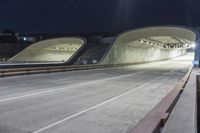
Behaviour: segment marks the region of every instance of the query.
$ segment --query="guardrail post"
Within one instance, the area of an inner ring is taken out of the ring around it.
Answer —
[[[30,73],[29,69],[26,70],[28,76]]]

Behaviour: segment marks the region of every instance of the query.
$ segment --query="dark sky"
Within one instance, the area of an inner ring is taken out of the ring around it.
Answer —
[[[69,33],[92,32],[117,32],[139,27],[145,26],[158,25],[177,25],[194,26],[192,27],[200,26],[200,0],[0,0],[0,30],[7,28],[15,30],[17,32],[26,33],[24,32],[45,33]]]

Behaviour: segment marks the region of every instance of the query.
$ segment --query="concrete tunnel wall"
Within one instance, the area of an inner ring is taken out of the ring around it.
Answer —
[[[194,61],[197,63],[198,62],[199,64],[200,60],[200,34],[199,32],[196,40],[195,53],[195,57]],[[197,65],[196,63],[195,65]]]
[[[35,43],[31,45],[25,49],[9,60],[9,61],[14,62],[23,62],[28,63],[32,62],[36,63],[41,62],[67,62],[85,45],[86,41],[86,39],[74,37],[66,37],[64,38],[58,38],[45,40]]]
[[[151,28],[146,28],[135,30],[129,31],[118,36],[117,38],[102,58],[100,63],[103,64],[111,64],[132,63],[138,63],[154,61],[162,60],[166,59],[171,58],[185,54],[186,54],[186,49],[166,49],[154,46],[154,47],[150,46],[146,44],[141,44],[139,40],[143,38],[158,36],[172,36],[186,39],[192,42],[195,42],[196,38],[196,34],[192,31],[188,29],[184,28],[174,27],[149,27]]]

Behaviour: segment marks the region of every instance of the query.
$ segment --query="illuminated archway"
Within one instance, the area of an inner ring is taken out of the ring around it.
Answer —
[[[171,58],[185,54],[187,49],[192,47],[196,41],[197,36],[195,32],[191,30],[186,28],[180,27],[164,26],[166,27],[152,27],[139,29],[130,31],[120,34],[108,50],[101,60],[101,64],[111,64],[132,63],[136,63],[154,61],[166,59]]]
[[[38,42],[31,45],[15,56],[8,61],[16,62],[35,63],[36,63],[43,62],[41,63],[48,62],[52,62],[50,63],[57,62],[55,63],[62,62],[68,62],[85,44],[86,43],[85,39],[72,37],[68,37],[64,38],[60,38],[50,39]]]

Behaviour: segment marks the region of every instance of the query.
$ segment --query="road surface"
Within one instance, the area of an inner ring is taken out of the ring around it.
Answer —
[[[192,63],[192,55],[186,55],[174,59],[146,64],[122,67],[108,68],[93,70],[86,70],[71,72],[67,72],[44,74],[21,76],[2,78],[0,80],[0,133],[83,133],[124,133],[128,132],[152,109],[170,92],[177,83],[188,71]]]

